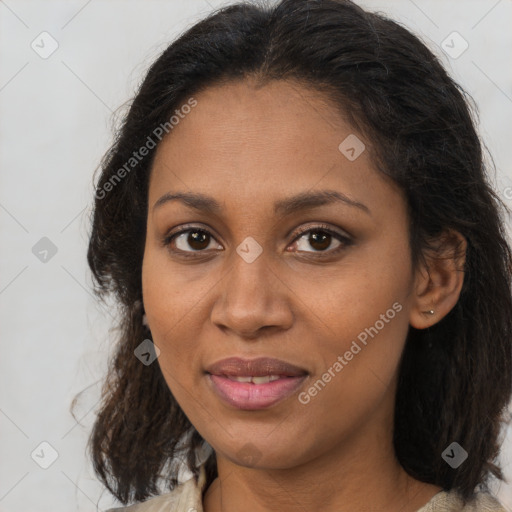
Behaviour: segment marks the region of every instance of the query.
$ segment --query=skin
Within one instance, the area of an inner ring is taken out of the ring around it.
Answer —
[[[413,271],[410,255],[406,203],[401,190],[375,170],[367,148],[355,161],[349,161],[337,147],[351,133],[364,140],[320,93],[293,82],[277,81],[258,88],[248,80],[208,88],[195,96],[197,104],[159,145],[150,178],[146,244],[142,272],[144,308],[154,341],[161,352],[157,360],[172,393],[193,425],[216,451],[219,477],[210,486],[204,498],[204,512],[238,512],[251,504],[251,511],[346,511],[415,512],[442,489],[416,480],[407,474],[396,460],[391,440],[398,365],[410,324],[420,330],[436,323],[450,311],[458,300],[464,277],[453,257],[438,261],[429,256],[430,275],[423,266]],[[297,393],[265,410],[241,411],[223,403],[212,391],[205,374],[206,366],[230,356],[279,358],[306,369],[310,374]],[[398,301],[402,308],[307,405],[298,401],[298,393],[308,390],[366,328],[371,326]],[[370,212],[340,202],[277,217],[273,212],[274,202],[299,193],[332,189],[366,205]],[[197,211],[176,200],[153,208],[159,198],[169,192],[199,192],[216,198],[222,211],[215,215]],[[211,232],[203,245],[191,245],[187,233],[166,247],[161,241],[169,231],[188,223]],[[314,228],[323,223],[352,241],[349,245],[330,237],[324,248],[307,234],[296,235],[298,227]],[[263,248],[259,258],[248,264],[235,250],[250,235]],[[179,249],[194,257],[179,257]],[[249,449],[254,459],[243,458]],[[453,238],[466,242],[456,232]],[[434,308],[434,316],[423,313]]]

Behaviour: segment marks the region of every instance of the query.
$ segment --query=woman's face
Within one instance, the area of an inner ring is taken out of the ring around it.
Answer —
[[[209,88],[194,97],[198,104],[174,126],[157,150],[149,186],[147,232],[142,277],[144,306],[153,340],[160,351],[158,361],[169,387],[187,417],[219,455],[239,465],[286,469],[341,449],[344,444],[385,437],[390,441],[397,369],[408,330],[414,281],[411,267],[406,203],[399,189],[375,170],[361,142],[370,145],[317,93],[290,82],[277,81],[256,90],[248,81]],[[231,357],[253,360],[261,357],[278,359],[298,368],[299,372],[268,366],[246,370],[233,365],[215,370],[211,366]],[[235,382],[225,376],[231,370],[243,376],[274,374],[280,378],[268,383]],[[205,198],[193,207],[192,202],[177,199],[158,202],[165,194],[195,194]],[[329,191],[322,201],[308,201],[307,196]],[[188,229],[165,245],[163,241],[180,228]],[[304,200],[287,203],[297,195]]]

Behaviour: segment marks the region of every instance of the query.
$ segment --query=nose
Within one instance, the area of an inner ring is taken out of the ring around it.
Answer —
[[[211,311],[211,322],[224,331],[230,331],[238,337],[246,339],[253,339],[258,338],[268,331],[289,329],[293,322],[293,312],[291,308],[291,302],[293,293],[284,281],[284,277],[277,275],[278,271],[270,267],[264,251],[257,259],[249,263],[233,251],[231,269],[218,284],[218,296]]]

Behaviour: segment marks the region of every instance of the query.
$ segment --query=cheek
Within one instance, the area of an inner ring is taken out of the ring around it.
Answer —
[[[195,308],[200,307],[202,301],[207,295],[211,285],[192,268],[183,269],[176,265],[171,263],[164,250],[147,249],[145,253],[142,268],[142,287],[144,307],[152,333],[157,334],[159,338],[173,337],[173,335],[183,329],[193,330],[197,323],[192,321],[195,314]]]
[[[410,270],[409,250],[406,239],[396,237],[391,243],[383,236],[360,250],[349,253],[338,265],[312,273],[296,273],[290,279],[290,287],[301,299],[303,318],[309,318],[318,324],[319,332],[323,333],[327,339],[336,340],[328,344],[338,351],[349,348],[351,341],[357,338],[359,334],[377,323],[377,330],[388,333],[393,339],[407,331],[408,321],[406,313],[408,296],[410,292]]]
[[[163,251],[153,251],[148,250],[145,254],[142,267],[142,286],[144,306],[153,341],[160,351],[158,362],[168,386],[178,401],[186,400],[187,390],[194,389],[199,377],[198,366],[203,363],[200,357],[201,341],[204,337],[203,330],[205,325],[200,320],[206,314],[204,309],[216,280],[212,278],[212,273],[205,275],[199,275],[196,270],[189,267],[186,272],[171,264]]]
[[[385,245],[380,250],[370,249],[352,259],[347,258],[336,274],[317,283],[315,287],[309,287],[307,304],[315,306],[308,312],[304,311],[318,326],[317,338],[318,347],[316,356],[323,362],[313,382],[321,381],[308,394],[318,407],[332,407],[336,410],[358,415],[364,414],[367,407],[380,401],[395,376],[409,327],[407,297],[409,293],[409,271],[408,246],[398,239],[395,244]],[[302,283],[305,291],[308,287],[305,279]]]

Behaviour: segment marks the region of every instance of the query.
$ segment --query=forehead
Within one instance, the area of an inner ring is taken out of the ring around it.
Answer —
[[[156,202],[161,194],[175,190],[205,191],[223,201],[236,194],[240,201],[263,202],[274,197],[283,197],[319,187],[339,190],[350,197],[367,198],[367,202],[389,201],[400,192],[375,169],[365,149],[355,160],[349,159],[339,148],[345,140],[360,140],[362,144],[370,145],[343,117],[339,108],[320,92],[290,81],[274,81],[260,87],[249,81],[237,81],[209,88],[194,96],[198,104],[178,122],[157,149],[150,180],[149,199],[150,206]]]
[[[331,141],[325,140],[325,145],[318,145],[318,139],[331,135],[338,137],[334,132],[344,131],[350,128],[343,120],[335,104],[319,92],[293,81],[272,81],[262,86],[257,84],[252,80],[243,80],[210,87],[194,96],[197,104],[173,129],[160,145],[158,152],[176,150],[178,144],[188,143],[202,150],[217,153],[238,147],[239,143],[245,143],[245,152],[251,151],[251,143],[264,145],[269,151],[281,147],[283,155],[285,149],[291,149],[298,153],[307,153],[317,150],[322,150]],[[298,145],[302,141],[316,142],[316,144]],[[282,142],[287,142],[289,146],[282,147]],[[194,140],[188,140],[193,133]],[[261,146],[253,149],[261,151]]]

